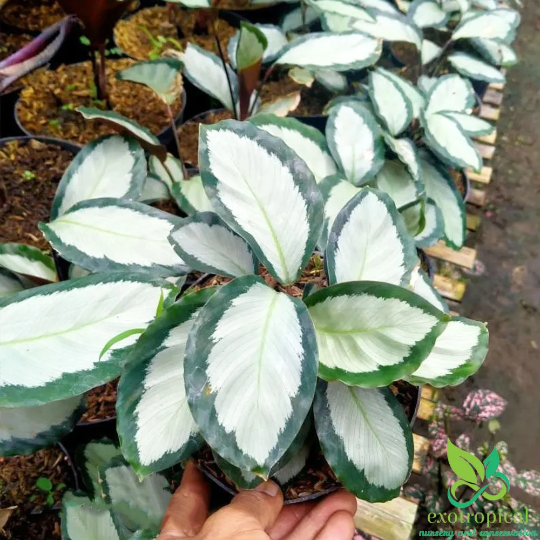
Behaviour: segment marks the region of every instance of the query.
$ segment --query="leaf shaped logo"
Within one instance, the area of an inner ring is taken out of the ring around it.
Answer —
[[[455,445],[448,438],[447,445],[447,453],[450,466],[457,476],[468,483],[478,485],[486,478],[484,464],[475,456],[461,449]],[[476,480],[479,475],[480,481]]]
[[[494,448],[490,455],[483,462],[485,467],[486,479],[492,477],[496,472],[499,466],[499,455],[497,449]]]

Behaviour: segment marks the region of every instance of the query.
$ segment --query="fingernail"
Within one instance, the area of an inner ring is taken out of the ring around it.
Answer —
[[[275,482],[271,481],[266,481],[255,488],[256,491],[262,492],[272,497],[275,497],[278,493],[279,491],[279,487]]]

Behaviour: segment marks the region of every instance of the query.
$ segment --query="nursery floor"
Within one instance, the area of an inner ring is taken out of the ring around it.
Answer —
[[[540,60],[540,2],[527,1],[522,12],[522,24],[518,33],[516,49],[520,63],[509,69],[501,117],[497,125],[499,136],[493,165],[494,175],[488,190],[488,200],[477,240],[478,258],[485,266],[484,275],[472,277],[460,311],[469,317],[488,322],[490,333],[490,352],[482,369],[459,388],[444,391],[447,400],[461,401],[468,391],[475,388],[486,388],[497,392],[508,401],[508,407],[501,419],[502,428],[496,439],[508,441],[511,460],[518,469],[540,469],[540,304]]]

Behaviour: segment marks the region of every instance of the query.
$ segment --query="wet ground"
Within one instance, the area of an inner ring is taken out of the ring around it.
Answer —
[[[501,118],[497,125],[499,137],[496,154],[492,164],[495,170],[492,182],[488,189],[488,202],[477,238],[478,259],[485,265],[485,272],[482,276],[471,278],[461,312],[468,317],[488,322],[490,333],[490,352],[481,370],[459,389],[445,390],[447,398],[459,399],[471,388],[488,388],[502,395],[510,403],[501,419],[502,427],[497,438],[508,442],[511,459],[518,469],[540,469],[540,2],[536,0],[525,0],[522,23],[515,46],[521,64],[509,69]]]

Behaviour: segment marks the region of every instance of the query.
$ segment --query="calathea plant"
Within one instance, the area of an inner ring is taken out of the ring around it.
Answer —
[[[206,440],[214,452],[219,466],[240,486],[252,486],[284,468],[284,456],[299,454],[304,461],[292,467],[298,472],[305,462],[304,445],[311,415],[325,456],[338,478],[357,495],[372,501],[394,498],[409,474],[412,461],[412,438],[405,414],[387,385],[400,377],[438,385],[456,384],[478,368],[487,352],[487,332],[483,324],[449,316],[410,290],[411,276],[417,262],[414,244],[389,196],[379,191],[364,187],[338,215],[332,227],[324,256],[328,286],[314,293],[306,286],[303,299],[297,298],[298,281],[314,251],[323,226],[323,199],[308,167],[283,141],[248,123],[227,121],[201,129],[200,156],[202,182],[215,212],[194,213],[171,231],[170,239],[181,259],[192,268],[231,279],[224,285],[187,294],[167,310],[143,333],[128,359],[118,388],[118,426],[123,454],[140,475],[159,471],[187,457]],[[266,269],[260,274],[259,260]]]
[[[373,64],[377,61],[381,53],[380,41],[358,32],[350,32],[339,35],[325,32],[309,34],[295,39],[285,46],[281,39],[267,39],[270,33],[255,26],[243,23],[239,34],[230,47],[230,51],[235,52],[235,64],[238,74],[220,58],[190,43],[181,57],[184,64],[184,74],[193,84],[219,101],[237,117],[242,120],[259,111],[268,112],[284,116],[298,105],[299,95],[293,98],[281,99],[261,107],[258,98],[260,88],[259,77],[262,62],[272,61],[265,74],[265,79],[279,66],[286,67],[297,66],[320,72],[358,70]]]

